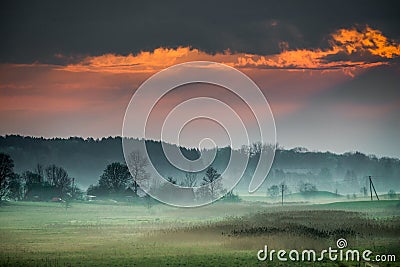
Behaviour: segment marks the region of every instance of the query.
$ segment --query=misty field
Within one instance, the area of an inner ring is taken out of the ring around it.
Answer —
[[[397,262],[381,264],[370,263],[366,266],[399,266],[400,250],[400,201],[360,201],[358,202],[340,202],[329,204],[280,206],[256,202],[228,203],[219,202],[205,207],[188,209],[171,207],[159,204],[148,206],[104,202],[100,203],[72,203],[68,209],[61,203],[27,202],[7,203],[0,207],[0,266],[260,266],[364,266],[364,262],[360,263],[323,261],[318,263],[292,262],[286,263],[274,262],[258,262],[256,253],[266,245],[272,249],[309,249],[322,250],[330,246],[335,247],[337,238],[346,238],[350,249],[370,249],[376,254],[396,254]]]

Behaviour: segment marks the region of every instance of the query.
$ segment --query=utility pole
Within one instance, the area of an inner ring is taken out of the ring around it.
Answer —
[[[372,181],[372,177],[370,176],[369,176],[370,188],[370,192],[371,202],[373,199],[372,192],[372,188],[374,191],[377,199],[379,202],[379,197],[377,193],[373,183]]]
[[[373,200],[372,191],[372,183],[371,176],[369,176],[369,180],[370,194],[371,202]]]
[[[282,182],[281,187],[281,193],[282,203],[282,207],[283,205],[283,199],[284,189],[284,185]]]

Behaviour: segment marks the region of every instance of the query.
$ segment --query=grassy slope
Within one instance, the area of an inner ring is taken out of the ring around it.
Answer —
[[[67,211],[62,205],[54,203],[14,203],[0,208],[0,266],[164,266],[168,264],[174,266],[259,266],[255,253],[266,244],[278,248],[325,248],[336,241],[335,229],[349,229],[345,237],[356,247],[374,248],[377,252],[392,253],[399,253],[400,226],[399,222],[400,212],[399,201],[382,201],[380,202],[350,202],[319,205],[280,207],[256,203],[241,203],[237,204],[221,203],[194,209],[183,209],[157,205],[149,209],[142,206],[89,204],[85,203],[74,203]],[[325,262],[320,266],[336,266],[336,263]],[[268,266],[280,266],[276,261]],[[304,266],[305,262],[297,265]],[[374,218],[370,219],[363,215]]]
[[[371,196],[363,196],[357,195],[354,200],[353,195],[342,195],[327,191],[316,191],[305,194],[298,192],[284,195],[284,202],[293,204],[298,202],[317,203],[327,203],[341,201],[369,201]],[[274,198],[267,196],[264,194],[240,194],[241,198],[246,201],[253,201],[272,203],[281,203],[281,197],[280,195]],[[380,200],[392,200],[387,194],[379,195]],[[395,199],[398,200],[400,196],[396,196]],[[373,196],[375,201],[377,199]]]
[[[284,200],[287,201],[304,201],[317,202],[323,200],[341,200],[345,198],[345,196],[341,195],[337,195],[334,193],[326,191],[314,191],[316,192],[311,192],[306,195],[296,192],[298,193],[285,194],[284,196]],[[282,200],[280,194],[278,197],[274,198],[269,197],[269,196],[257,194],[250,194],[248,195],[241,195],[241,197],[245,200],[251,201],[272,202],[278,201]]]

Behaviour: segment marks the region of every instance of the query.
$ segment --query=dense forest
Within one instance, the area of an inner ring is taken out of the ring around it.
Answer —
[[[384,157],[380,158],[373,155],[366,155],[359,152],[350,152],[342,154],[336,154],[328,152],[316,152],[301,148],[287,149],[277,148],[274,162],[268,178],[258,192],[265,194],[267,188],[274,184],[285,182],[292,192],[297,190],[299,183],[311,183],[321,190],[325,190],[342,194],[359,193],[367,186],[366,182],[369,175],[373,177],[378,192],[386,192],[391,189],[400,190],[400,159]],[[0,152],[9,154],[15,162],[15,171],[21,173],[27,170],[33,170],[37,164],[48,165],[54,164],[65,168],[81,188],[85,189],[92,184],[96,184],[107,165],[116,162],[124,162],[121,137],[111,137],[99,139],[72,137],[67,139],[57,138],[50,139],[12,135],[0,137]],[[147,149],[152,162],[164,177],[174,177],[178,182],[184,178],[185,173],[178,170],[170,164],[163,154],[161,143],[156,141],[146,141]],[[254,166],[257,161],[257,155],[259,147],[255,146],[244,148],[236,152],[250,154],[250,160],[244,177],[234,190],[240,192],[246,192]],[[230,148],[219,148],[213,165],[221,174],[229,161]],[[196,159],[199,155],[199,151],[195,149],[180,148],[183,154],[190,159]],[[197,174],[202,177],[203,173]]]

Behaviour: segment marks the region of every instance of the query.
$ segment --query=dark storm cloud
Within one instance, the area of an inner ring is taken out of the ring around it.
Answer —
[[[263,54],[272,54],[280,51],[280,43],[285,40],[291,49],[299,48],[322,47],[327,45],[326,35],[341,27],[350,27],[355,24],[368,25],[378,28],[390,38],[396,38],[400,22],[395,1],[328,1],[250,1],[147,1],[142,3],[133,1],[2,1],[0,5],[0,34],[2,41],[0,45],[0,62],[26,63],[38,61],[55,63],[77,61],[83,56],[110,53],[124,54],[135,53],[144,50],[150,51],[158,47],[190,46],[212,53],[229,49],[233,51]]]

